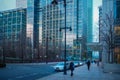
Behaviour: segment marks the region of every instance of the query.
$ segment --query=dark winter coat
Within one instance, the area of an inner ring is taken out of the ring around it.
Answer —
[[[72,62],[70,62],[70,70],[73,71],[74,69],[74,63]]]

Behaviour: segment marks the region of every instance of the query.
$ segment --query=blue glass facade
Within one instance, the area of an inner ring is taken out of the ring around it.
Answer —
[[[1,12],[0,21],[1,19],[0,26],[0,31],[1,29],[0,34],[1,34],[0,39],[0,46],[3,50],[4,48],[4,52],[6,56],[7,57],[9,58],[7,59],[11,58],[14,58],[20,60],[22,60],[20,59],[26,57],[25,50],[22,50],[26,48],[25,47],[26,41],[25,43],[26,37],[26,9],[21,8],[17,8],[19,9],[16,9],[4,11]],[[23,55],[24,53],[24,57]],[[10,60],[7,60],[9,61],[10,61]]]
[[[63,29],[60,33],[59,28],[64,28],[65,26],[65,14],[64,1],[62,0],[56,0],[58,1],[58,5],[54,5],[54,8],[51,3],[54,0],[27,0],[27,31],[27,35],[26,44],[27,42],[26,49],[26,53],[28,53],[30,57],[34,57],[32,56],[36,55],[36,49],[38,53],[39,54],[39,50],[41,52],[40,54],[44,54],[42,56],[46,55],[45,54],[46,47],[48,44],[48,50],[51,49],[50,46],[51,45],[55,47],[55,54],[57,51],[64,54],[64,45],[65,39],[64,41],[65,34],[64,36],[64,31]],[[67,3],[66,10],[66,27],[71,27],[72,29],[72,31],[67,30],[66,37],[67,35],[67,55],[73,55],[75,49],[73,49],[77,46],[75,46],[73,41],[77,41],[78,38],[82,40],[79,41],[79,45],[78,43],[74,43],[81,47],[77,48],[78,51],[79,49],[78,53],[76,53],[79,57],[82,53],[84,54],[87,49],[86,43],[92,41],[92,0],[66,0],[66,5]],[[38,49],[38,47],[41,47],[41,49]],[[39,46],[40,45],[42,46]]]
[[[79,56],[82,52],[83,54],[87,49],[86,43],[88,42],[92,42],[92,0],[66,0],[67,4],[66,9],[67,10],[66,13],[67,17],[66,15],[66,27],[70,27],[72,27],[72,31],[68,31],[67,29],[67,41],[66,45],[71,47],[70,51],[72,52],[67,54],[73,55],[72,54],[74,53],[74,46],[75,48],[73,41],[78,38],[77,37],[81,38],[82,36],[83,40],[79,46],[82,45],[82,48],[80,49],[85,50],[78,53]],[[42,26],[48,23],[44,23],[45,20],[49,20],[46,16],[46,19],[45,18],[45,16],[43,18],[43,14],[45,15],[49,15],[49,12],[53,13],[55,11],[50,11],[53,10],[49,7],[52,7],[47,5],[51,5],[52,0],[40,0],[40,10],[41,8],[40,14],[39,27],[42,27],[42,35],[41,33],[42,37],[41,40],[44,41],[47,36],[51,37],[49,35],[45,36],[46,34],[44,33],[48,30],[46,30],[46,27]],[[60,26],[62,29],[62,27],[64,28],[65,27],[64,24],[65,24],[64,17],[65,13],[64,9],[64,5],[63,0],[59,0],[57,6],[58,8],[57,12],[60,13],[56,15],[59,16],[60,16],[61,20],[60,22]],[[64,29],[62,32],[62,42],[64,45]],[[46,11],[44,11],[45,9],[43,11],[43,7],[44,9],[46,6]],[[47,25],[53,25],[51,24],[53,23],[49,24]],[[41,13],[43,12],[47,12],[45,13]],[[51,22],[53,21],[51,18]],[[53,29],[54,31],[54,28],[50,28]],[[43,42],[44,43],[47,41]],[[42,21],[43,19],[44,21]],[[85,49],[86,47],[86,50]]]
[[[119,63],[120,65],[120,1],[119,0],[115,0],[114,3],[114,7],[115,9],[114,14],[115,18],[114,16],[115,22],[115,34],[114,43],[115,45],[114,44],[115,48],[115,55],[114,53],[115,57],[116,58],[114,58],[116,63]]]
[[[36,57],[33,55],[37,54],[38,54],[37,51],[39,46],[39,0],[27,0],[27,40],[25,41],[29,42],[27,44],[26,50],[29,51],[29,50],[32,52],[29,52],[29,57]],[[33,52],[37,52],[35,54],[33,54]]]

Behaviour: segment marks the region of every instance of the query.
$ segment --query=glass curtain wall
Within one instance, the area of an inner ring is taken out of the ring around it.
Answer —
[[[37,57],[38,55],[37,56],[39,49],[38,51],[39,45],[39,24],[38,26],[39,20],[39,0],[27,0],[27,36],[26,43],[27,41],[26,49],[26,53],[28,53],[28,58],[32,60],[34,59],[34,60],[39,57]]]
[[[65,26],[65,14],[64,1],[62,0],[56,0],[58,1],[58,5],[53,5],[50,3],[54,0],[40,0],[39,5],[40,6],[39,11],[39,38],[40,46],[41,56],[42,58],[47,57],[46,54],[46,50],[51,53],[49,54],[52,55],[54,54],[56,57],[57,58],[63,59],[64,57],[64,52],[65,36],[64,29],[62,29],[60,32],[59,29],[62,28],[64,28]],[[72,28],[72,31],[69,31],[69,29],[67,29],[66,37],[67,55],[67,59],[75,58],[80,60],[82,55],[82,59],[86,57],[87,48],[86,44],[87,40],[87,36],[92,37],[92,22],[91,17],[89,19],[88,15],[90,16],[92,16],[92,10],[89,15],[88,13],[92,8],[92,0],[90,0],[90,3],[88,2],[89,0],[66,0],[66,5],[67,3],[66,10],[66,27],[70,27]],[[87,32],[89,32],[89,36],[88,34]],[[52,45],[52,47],[49,46]],[[91,29],[86,29],[89,28]],[[88,30],[89,30],[91,31],[87,31]],[[90,41],[92,40],[91,38]],[[58,53],[60,54],[57,54]]]

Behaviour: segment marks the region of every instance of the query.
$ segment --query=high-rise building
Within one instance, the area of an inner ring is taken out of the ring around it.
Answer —
[[[45,53],[41,56],[45,56],[46,52],[45,50],[46,50],[47,48],[49,52],[49,45],[54,45],[56,49],[55,49],[57,53],[57,50],[62,50],[60,54],[64,54],[64,47],[65,41],[64,36],[65,38],[64,32],[64,28],[61,32],[60,33],[59,28],[63,28],[65,27],[65,19],[64,14],[65,16],[64,1],[62,0],[57,0],[58,2],[58,4],[53,6],[51,6],[51,2],[54,0],[27,0],[27,41],[29,40],[31,47],[28,46],[29,45],[28,43],[27,48],[28,50],[29,48],[32,50],[30,55],[34,55],[33,52],[35,53],[37,48],[37,51],[37,52],[42,51],[42,52],[40,53]],[[66,27],[71,27],[72,29],[72,31],[67,30],[66,37],[67,35],[66,44],[66,45],[72,47],[70,48],[71,53],[70,54],[68,50],[67,53],[68,54],[73,55],[75,46],[74,45],[73,41],[75,40],[77,45],[77,50],[76,48],[75,54],[79,56],[81,55],[85,57],[85,55],[89,49],[87,49],[87,42],[91,42],[92,40],[92,0],[66,0]],[[42,50],[38,50],[38,44],[42,44],[41,49],[42,47]],[[62,49],[59,47],[58,46],[61,42]],[[24,2],[22,3],[17,2],[20,4],[24,4]],[[19,0],[19,1],[23,2],[20,0]],[[76,42],[79,41],[78,43]],[[48,45],[48,48],[47,47]],[[78,47],[79,46],[81,47]]]
[[[102,6],[100,6],[99,9],[99,43],[102,44],[103,44],[102,41],[103,43],[103,38],[104,38],[102,33],[100,32],[105,29],[102,27]],[[102,51],[99,51],[99,58],[101,62],[102,59]]]
[[[72,29],[72,31],[67,31],[67,42],[66,44],[71,46],[72,48],[71,47],[72,54],[75,52],[76,55],[80,56],[81,53],[87,52],[87,48],[86,43],[88,42],[92,42],[92,0],[66,0],[67,7],[66,8],[67,12],[66,10],[67,19],[66,17],[66,23],[67,27],[71,27]],[[58,0],[58,13],[62,15],[61,23],[61,27],[65,27],[64,24],[64,17],[65,13],[64,8],[64,1],[62,0]],[[47,16],[48,14],[49,16],[50,9],[52,9],[48,7],[52,7],[51,6],[47,6],[49,4],[50,5],[52,1],[53,0],[49,0],[45,1],[41,1],[40,5],[41,9],[46,5],[47,11],[45,11],[47,14],[43,14]],[[75,47],[74,45],[75,42],[73,44],[74,39],[76,41],[79,41],[78,44]],[[62,31],[63,35],[62,34],[63,38],[62,42],[64,43],[64,31]],[[82,45],[81,46],[81,48],[79,47],[79,50],[77,47],[76,47],[78,45],[78,46]],[[46,21],[48,20],[50,19],[46,19]],[[74,50],[74,48],[76,48],[78,49],[76,49]],[[83,41],[78,40],[80,39]],[[53,12],[52,10],[51,14]],[[43,25],[42,27],[44,28]],[[80,38],[82,37],[83,39]],[[51,21],[53,21],[52,19]],[[42,35],[44,35],[43,33]],[[80,43],[81,41],[81,43],[80,45]],[[80,48],[81,50],[80,52]],[[42,21],[42,18],[41,19]]]
[[[114,9],[115,23],[115,36],[114,40],[115,38],[114,42],[115,46],[114,44],[115,50],[114,55],[115,53],[115,60],[114,58],[115,62],[120,63],[120,0],[115,0],[114,3],[114,8],[116,9]]]
[[[14,9],[0,12],[1,13],[0,18],[1,16],[0,28],[1,32],[0,30],[0,46],[2,50],[3,48],[5,56],[9,58],[8,59],[12,59],[12,58],[16,60],[20,60],[19,61],[26,57],[25,50],[25,45],[26,41],[25,43],[26,37],[26,9],[22,8],[17,8],[19,9]],[[12,61],[10,60],[8,60],[8,61]],[[7,62],[7,58],[6,60]]]
[[[16,8],[27,8],[27,0],[16,0]]]
[[[54,59],[52,58],[57,56],[57,55],[60,56],[60,49],[61,45],[62,37],[60,30],[61,24],[61,20],[63,20],[61,14],[60,10],[58,6],[55,6],[51,4],[50,4],[46,5],[46,6],[42,8],[42,24],[43,22],[42,27],[42,43],[43,45],[46,49],[46,51],[49,51],[49,58],[50,56],[49,60],[50,58],[52,59]],[[48,56],[47,54],[46,57]]]
[[[102,25],[104,25],[104,27],[102,28],[103,30],[101,32],[103,36],[103,41],[102,41],[103,51],[102,51],[102,60],[103,62],[109,62],[110,61],[110,55],[108,51],[111,51],[107,48],[109,46],[109,44],[111,44],[111,43],[107,43],[107,41],[110,41],[110,39],[113,40],[111,37],[108,36],[113,33],[110,33],[110,31],[107,30],[111,28],[112,29],[112,26],[109,26],[110,25],[110,23],[112,23],[112,22],[108,22],[110,20],[107,18],[107,16],[110,16],[111,19],[113,20],[113,10],[115,10],[113,9],[113,0],[104,0],[102,2],[103,5],[102,5]],[[103,35],[103,33],[108,35]],[[110,39],[106,38],[109,37]],[[106,54],[107,52],[108,54]],[[106,15],[108,15],[106,16]],[[105,40],[105,39],[107,39]],[[112,14],[112,15],[111,14]],[[111,16],[110,15],[111,15]],[[107,24],[107,25],[106,25]],[[113,25],[113,24],[112,24]],[[113,32],[113,31],[112,31]]]
[[[120,12],[120,1],[118,0],[103,0],[103,4],[102,8],[103,12],[102,17],[103,20],[102,21],[108,25],[104,25],[104,28],[102,32],[105,34],[109,33],[107,34],[109,35],[108,38],[110,39],[105,40],[103,44],[104,48],[103,46],[102,56],[103,54],[102,58],[103,56],[103,62],[108,62],[106,63],[113,62],[120,63],[120,53],[119,55],[120,49],[120,30],[119,25],[120,27],[120,20],[119,22],[120,14],[119,16]],[[109,43],[105,43],[107,42],[109,41]],[[108,48],[105,47],[107,46]],[[106,54],[107,53],[109,54]]]
[[[26,34],[27,32],[26,37],[27,35],[26,44],[27,42],[26,49],[27,51],[31,50],[30,53],[27,54],[29,55],[33,58],[38,58],[38,54],[37,56],[38,52],[39,44],[39,0],[27,0],[27,18],[26,16],[27,20],[27,23]],[[30,43],[27,43],[28,42]]]
[[[87,14],[87,43],[89,43],[93,42],[93,27],[92,29],[93,25],[92,22],[93,24],[93,0],[87,0],[87,6],[86,10]],[[85,1],[84,0],[84,2],[85,2]]]

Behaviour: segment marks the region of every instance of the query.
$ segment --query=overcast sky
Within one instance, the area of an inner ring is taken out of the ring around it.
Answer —
[[[16,0],[0,0],[0,11],[5,10],[11,9],[15,8],[16,4],[16,1],[15,3]]]
[[[93,17],[95,24],[98,20],[98,19],[99,13],[98,15],[99,11],[98,8],[101,4],[102,6],[102,0],[92,0],[94,1],[93,4]]]

